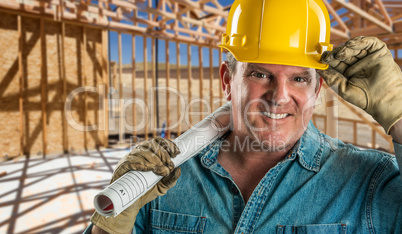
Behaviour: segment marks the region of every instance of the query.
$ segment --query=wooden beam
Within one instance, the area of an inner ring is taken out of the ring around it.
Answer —
[[[338,127],[338,122],[337,115],[338,117],[337,109],[338,111],[337,104],[337,98],[338,96],[332,89],[328,88],[325,90],[326,106],[326,130],[325,134],[326,134],[334,138],[338,138],[338,130],[337,125]]]
[[[22,28],[22,18],[19,14],[17,19],[18,21],[18,65],[19,87],[19,113],[20,123],[19,127],[20,135],[20,150],[19,154],[24,156],[24,110],[23,106],[24,92],[24,84],[23,61],[22,63],[23,57],[22,53],[23,49],[23,45]]]
[[[228,16],[228,12],[224,10],[219,9],[197,2],[190,1],[184,0],[169,0],[172,2],[176,2],[192,9],[196,9],[217,15],[219,15],[225,18],[229,17]]]
[[[156,130],[158,126],[157,125],[157,109],[156,90],[155,91],[156,83],[156,49],[155,40],[156,39],[152,38],[152,45],[151,49],[152,61],[152,95],[152,101],[151,105],[153,109],[153,116],[151,117],[152,123],[153,136],[154,138],[157,137],[157,132]]]
[[[393,23],[390,17],[381,0],[375,0],[375,1],[377,4],[382,15],[384,16],[386,24],[387,24],[392,27],[392,23]]]
[[[144,112],[145,124],[145,140],[148,140],[148,121],[149,117],[148,108],[148,88],[147,84],[148,76],[148,68],[147,64],[148,60],[147,56],[148,57],[147,53],[148,53],[147,37],[144,36],[143,38],[144,52],[143,50],[144,64],[144,97],[145,107]]]
[[[133,10],[137,10],[148,13],[148,20],[152,22],[155,22],[155,20],[152,20],[152,15],[157,15],[163,17],[162,21],[164,22],[168,20],[182,20],[182,21],[196,25],[202,26],[206,28],[212,28],[217,29],[223,31],[225,30],[225,28],[218,25],[209,24],[205,20],[193,19],[189,17],[183,17],[179,15],[165,11],[153,8],[150,6],[146,7],[142,5],[137,5],[122,1],[118,0],[111,0],[111,3],[117,6],[125,7],[127,9]],[[210,13],[212,13],[226,17],[228,16],[228,12],[222,11],[212,7],[206,6],[203,7],[209,10],[210,11],[214,11]],[[188,4],[193,5],[195,4],[197,7],[197,3],[192,3],[188,2]],[[180,4],[181,2],[182,4],[181,0],[178,0]],[[175,1],[177,0],[172,0]],[[188,1],[183,1],[186,2]]]
[[[133,33],[132,38],[131,44],[132,48],[132,99],[135,100],[136,98],[136,53],[135,47],[136,45],[135,40],[135,36]],[[136,106],[134,103],[132,107],[133,123],[133,139],[137,139],[136,138],[137,133],[136,130]],[[136,140],[134,140],[133,144],[134,143],[136,143]]]
[[[61,79],[63,83],[62,94],[62,101],[63,105],[62,112],[62,116],[63,134],[62,132],[63,138],[63,150],[66,154],[68,151],[68,127],[66,119],[64,118],[65,114],[64,106],[67,99],[67,84],[66,71],[66,67],[65,60],[66,62],[65,49],[65,23],[61,21],[61,54],[60,56],[62,61],[61,62]]]
[[[187,51],[188,69],[188,103],[190,104],[192,100],[192,76],[191,59],[191,44],[187,44]],[[188,110],[189,118],[189,127],[192,127],[192,117],[191,113],[192,111],[192,107],[193,106],[189,105],[189,112]]]
[[[169,41],[167,40],[165,40],[166,56],[166,63],[165,61],[166,67],[166,87],[169,88],[170,86],[170,56]],[[166,90],[166,126],[167,132],[166,130],[167,135],[166,135],[169,140],[171,136],[170,131],[170,95],[169,90]],[[180,108],[179,106],[176,108]]]
[[[395,59],[395,61],[401,68],[402,66],[402,59]]]
[[[373,129],[384,138],[387,139],[390,137],[383,131],[379,128],[373,123],[365,117],[350,104],[338,96],[338,100],[343,104],[356,115],[363,121]]]
[[[86,43],[87,45],[87,36],[86,27],[82,27],[82,38],[81,36],[82,42],[82,46],[83,50],[82,55],[82,61],[83,81],[83,85],[84,87],[87,86],[87,73],[86,66],[87,62],[86,58],[87,50]],[[87,118],[88,107],[87,92],[85,92],[83,93],[84,97],[84,114],[83,112],[84,120],[84,146],[85,150],[88,150],[88,138],[87,140],[88,135],[86,129],[88,125],[88,116]]]
[[[213,44],[209,41],[202,39],[195,40],[192,36],[194,35],[190,34],[189,36],[177,35],[176,33],[162,32],[164,33],[153,31],[147,31],[147,28],[143,28],[138,26],[128,25],[123,23],[115,22],[99,23],[95,23],[85,21],[81,22],[73,19],[71,20],[66,17],[62,20],[67,24],[80,26],[84,26],[88,28],[101,29],[107,29],[113,31],[131,34],[141,34],[145,36],[157,36],[161,38],[169,39],[183,43],[191,43],[195,45],[201,45],[205,46],[207,44],[212,47],[217,48],[217,43],[219,43],[219,40],[215,40],[215,43]],[[39,19],[43,18],[50,21],[53,21],[53,15],[39,15],[35,12],[28,12],[20,11],[12,9],[6,9],[1,7],[1,1],[0,3],[0,12],[11,13],[20,15]]]
[[[177,27],[174,25],[168,25],[167,27],[164,31],[167,29],[173,30],[177,32],[187,33],[188,34],[194,36],[198,36],[203,37],[207,39],[220,40],[220,36],[216,35],[215,35],[204,33],[201,31],[196,31],[188,29]],[[223,33],[223,31],[218,31],[221,32]]]
[[[108,99],[109,93],[109,70],[108,49],[108,39],[107,30],[103,29],[102,32],[102,68],[103,82],[105,86],[104,97],[104,114],[103,112],[104,120],[104,128],[105,126],[104,135],[104,147],[108,147],[109,145],[108,134],[109,136],[109,97]]]
[[[373,26],[368,26],[363,28],[359,28],[351,30],[351,37],[353,38],[357,36],[361,36],[363,35],[367,36],[371,36],[383,34],[392,34],[394,33],[389,33],[383,29],[382,28],[378,28],[377,25],[371,25]]]
[[[180,59],[180,43],[178,42],[176,42],[176,52],[177,70],[177,89],[180,94],[181,92],[181,86],[180,84],[181,80],[181,76]],[[180,119],[181,115],[181,106],[180,99],[181,98],[177,97],[177,119],[178,123],[177,132],[177,136],[180,136],[181,132],[181,123]]]
[[[199,103],[200,107],[199,109],[200,117],[200,121],[203,120],[203,80],[204,76],[203,71],[203,58],[202,47],[200,46],[198,47],[199,51],[199,99],[200,99]]]
[[[323,0],[323,1],[329,12],[334,18],[341,28],[343,28],[346,34],[350,33],[349,32],[349,29],[345,24],[341,18],[340,18],[338,14],[328,2],[327,0]]]
[[[344,0],[332,0],[335,2],[341,5],[345,8],[357,14],[363,18],[373,23],[379,27],[385,30],[390,33],[394,32],[393,31],[392,27],[370,15],[366,12],[360,8],[353,4]]]
[[[349,32],[344,32],[334,28],[331,28],[330,34],[331,32],[331,37],[335,37],[335,38],[337,37],[348,40],[349,38],[350,40]]]
[[[209,48],[209,71],[210,75],[209,78],[209,82],[210,100],[210,106],[212,112],[214,110],[213,99],[213,84],[214,80],[213,71],[213,52],[212,48]]]
[[[131,32],[142,33],[146,33],[147,29],[142,27],[127,24],[123,23],[110,21],[106,21],[94,22],[85,18],[78,18],[77,20],[76,14],[66,11],[64,11],[61,19],[59,20],[65,21],[71,24],[82,26],[97,28],[97,27],[108,28],[112,30],[125,30]],[[28,5],[14,4],[0,1],[0,11],[9,13],[12,12],[16,14],[27,15],[25,16],[33,17],[41,19],[42,18],[48,20],[54,21],[55,13],[54,15],[54,10],[45,8],[43,11],[36,10],[39,9]]]
[[[47,153],[47,86],[47,59],[46,48],[45,27],[45,23],[44,19],[40,19],[40,30],[41,52],[41,96],[42,118],[42,130],[43,132],[42,137],[43,145],[42,143],[43,149],[43,156],[45,157]]]
[[[125,129],[124,125],[125,121],[125,115],[123,105],[124,107],[124,98],[123,94],[124,90],[123,91],[122,72],[122,49],[121,34],[122,33],[118,32],[118,60],[119,74],[118,78],[119,86],[119,106],[118,104],[119,111],[118,109],[119,117],[119,142],[124,144],[125,140]]]

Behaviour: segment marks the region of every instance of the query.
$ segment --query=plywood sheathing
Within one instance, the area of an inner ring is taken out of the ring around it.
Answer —
[[[88,132],[88,136],[85,142],[84,132],[67,123],[67,129],[63,128],[63,122],[66,118],[63,114],[64,102],[63,98],[62,47],[62,28],[61,23],[44,20],[43,37],[41,41],[41,28],[40,19],[21,16],[21,68],[19,67],[18,52],[19,47],[18,32],[18,15],[2,13],[0,24],[0,43],[1,49],[0,58],[2,62],[0,69],[0,140],[0,158],[7,156],[17,156],[21,154],[41,155],[45,153],[59,153],[65,150],[64,137],[68,138],[67,150],[83,150],[86,142],[88,148],[93,148],[103,143],[100,130]],[[67,95],[84,84],[83,55],[87,56],[86,67],[86,85],[98,89],[103,88],[98,86],[104,83],[102,73],[102,37],[100,29],[87,29],[86,51],[83,50],[83,26],[65,24],[65,36],[64,40],[66,93]],[[95,124],[99,129],[105,125],[99,121],[99,93],[87,92],[88,111],[84,112],[83,93],[78,94],[73,100],[71,113],[75,122],[80,125],[84,125],[84,117],[87,117],[89,125]],[[19,102],[20,90],[19,71],[22,75],[22,109]],[[23,133],[22,144],[20,138],[21,130]],[[21,127],[21,114],[22,116],[22,130]],[[45,129],[47,135],[43,135]]]
[[[0,154],[0,158],[6,155],[18,155],[20,152],[20,141],[19,136],[20,132],[19,121],[20,123],[19,112],[19,105],[18,101],[19,93],[18,66],[18,44],[15,43],[18,42],[17,23],[17,16],[9,14],[2,14],[0,22],[0,48],[2,48],[2,53],[0,53],[0,112],[0,140],[1,138],[0,147],[3,149]]]

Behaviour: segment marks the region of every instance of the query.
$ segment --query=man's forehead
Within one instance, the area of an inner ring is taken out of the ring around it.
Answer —
[[[311,75],[315,74],[315,70],[314,68],[310,68],[294,66],[284,65],[274,64],[254,63],[242,63],[243,67],[245,70],[256,69],[258,70],[267,72],[272,73],[276,71],[285,71],[302,75]]]

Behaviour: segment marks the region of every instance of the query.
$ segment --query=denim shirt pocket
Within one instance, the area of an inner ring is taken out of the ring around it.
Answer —
[[[334,224],[322,224],[300,225],[277,225],[277,234],[290,234],[294,233],[303,234],[315,234],[315,233],[319,234],[323,233],[340,234],[345,234],[346,232],[346,224],[340,223],[336,223]]]
[[[206,217],[196,216],[192,215],[175,213],[151,209],[150,212],[150,225],[151,233],[203,233],[206,221]]]

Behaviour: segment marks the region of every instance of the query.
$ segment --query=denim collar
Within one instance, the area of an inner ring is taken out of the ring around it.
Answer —
[[[300,164],[306,169],[312,171],[318,172],[320,168],[320,163],[324,148],[324,139],[322,135],[314,126],[311,121],[310,121],[306,130],[295,146],[291,149],[290,154],[288,160],[293,160],[297,157]],[[199,155],[203,164],[207,167],[209,167],[217,161],[217,158],[222,141],[230,134],[230,131],[209,145],[200,152]]]
[[[320,163],[321,159],[324,149],[324,139],[322,135],[315,127],[311,121],[310,121],[308,125],[307,129],[292,150],[292,154],[297,154],[299,163],[308,170],[318,172],[320,168]]]

